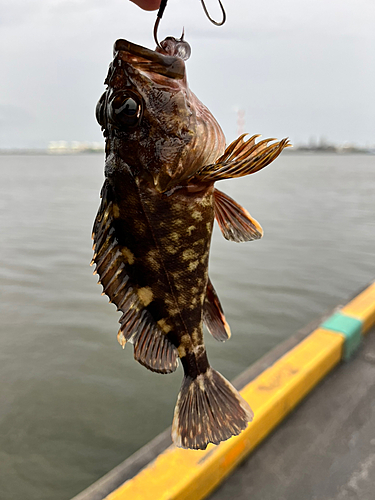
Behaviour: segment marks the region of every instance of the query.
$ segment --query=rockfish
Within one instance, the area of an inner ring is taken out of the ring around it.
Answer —
[[[107,89],[98,102],[96,116],[105,136],[105,180],[101,193],[101,203],[93,228],[94,252],[93,262],[104,292],[121,313],[118,340],[123,348],[128,341],[134,345],[134,359],[154,372],[165,374],[175,371],[180,358],[184,372],[184,377],[174,413],[172,436],[175,444],[182,448],[205,449],[209,443],[217,444],[243,431],[254,416],[249,405],[223,376],[210,367],[203,339],[203,322],[216,340],[225,341],[230,337],[230,331],[217,295],[208,275],[209,250],[215,216],[225,238],[237,242],[257,239],[262,236],[262,229],[246,210],[225,194],[214,187],[215,181],[244,176],[258,171],[273,161],[288,144],[287,138],[277,143],[272,138],[256,143],[257,135],[245,140],[244,134],[225,149],[225,137],[218,123],[210,112],[189,89],[186,78],[185,63],[191,52],[186,41],[168,37],[155,52],[121,39],[114,43],[114,56],[105,82]]]

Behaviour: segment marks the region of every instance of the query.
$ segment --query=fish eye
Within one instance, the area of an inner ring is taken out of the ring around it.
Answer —
[[[133,127],[139,123],[142,112],[142,105],[140,99],[136,94],[130,93],[127,91],[120,91],[115,93],[110,102],[109,109],[109,115],[113,123],[121,127]]]
[[[105,126],[105,110],[106,92],[104,92],[100,98],[97,104],[96,109],[96,113],[95,111],[97,121],[102,128],[106,127]]]

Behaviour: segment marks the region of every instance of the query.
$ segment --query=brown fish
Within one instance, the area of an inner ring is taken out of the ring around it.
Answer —
[[[168,37],[155,52],[124,40],[117,40],[114,46],[114,57],[105,82],[107,89],[98,102],[96,116],[106,139],[105,181],[101,193],[102,201],[93,227],[94,253],[93,262],[105,293],[121,312],[118,339],[123,348],[128,341],[134,344],[134,358],[153,372],[170,373],[176,370],[180,358],[184,371],[184,378],[175,409],[172,431],[173,443],[182,448],[205,449],[208,443],[218,443],[240,433],[252,419],[253,414],[248,404],[225,378],[210,367],[203,339],[203,321],[216,340],[224,341],[230,337],[230,331],[217,295],[208,276],[208,262],[213,223],[216,218],[225,238],[237,242],[257,239],[262,236],[262,229],[249,213],[229,197],[214,187],[215,181],[243,176],[258,171],[273,161],[288,144],[287,138],[279,142],[269,139],[256,143],[257,135],[245,140],[245,136],[240,137],[225,149],[225,139],[222,130],[210,112],[188,88],[184,63],[191,53],[187,42]]]

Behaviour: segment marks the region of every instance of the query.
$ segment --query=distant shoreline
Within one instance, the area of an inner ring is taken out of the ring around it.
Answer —
[[[364,148],[326,148],[328,149],[320,148],[314,148],[296,147],[294,148],[288,148],[283,151],[283,154],[287,153],[288,154],[320,154],[355,155],[359,154],[364,155],[375,155],[375,148],[368,149]]]
[[[104,150],[89,150],[91,149],[77,151],[73,150],[57,151],[53,151],[46,149],[0,149],[0,155],[29,155],[36,156],[34,155],[59,156],[66,156],[88,154],[104,154]]]
[[[288,148],[283,151],[283,154],[293,154],[314,155],[318,154],[357,155],[375,155],[375,149],[355,148],[341,148],[333,149],[296,147],[294,148]],[[76,151],[72,150],[58,151],[53,151],[46,149],[0,149],[0,155],[23,155],[38,156],[36,155],[51,156],[64,156],[83,155],[87,154],[90,155],[104,154],[104,150],[89,150],[91,149]]]

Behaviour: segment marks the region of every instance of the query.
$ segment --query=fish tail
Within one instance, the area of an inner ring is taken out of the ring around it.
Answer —
[[[172,439],[177,447],[204,450],[209,443],[217,444],[241,433],[253,418],[253,412],[248,404],[234,387],[218,372],[209,367],[207,371],[194,378],[185,375],[175,409],[172,427]]]

